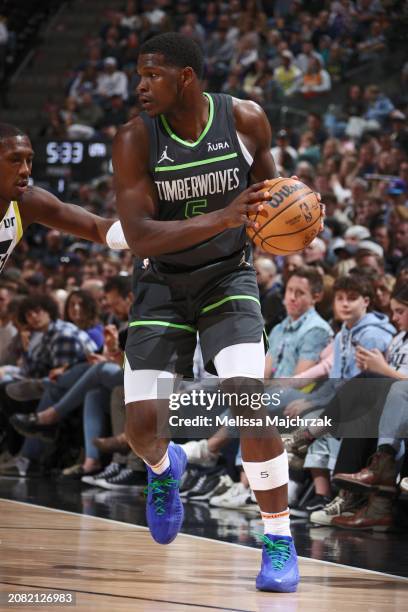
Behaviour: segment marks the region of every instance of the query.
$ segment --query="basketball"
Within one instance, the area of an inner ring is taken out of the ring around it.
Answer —
[[[318,234],[321,222],[321,210],[319,201],[315,192],[309,187],[297,179],[279,177],[275,179],[269,180],[266,189],[270,195],[270,200],[262,202],[263,210],[248,216],[260,225],[257,229],[247,227],[247,233],[254,243],[265,251],[273,254],[286,255],[303,250]]]

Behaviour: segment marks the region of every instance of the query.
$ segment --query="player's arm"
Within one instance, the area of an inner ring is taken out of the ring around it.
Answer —
[[[201,215],[186,220],[162,221],[156,219],[157,192],[149,170],[149,144],[147,131],[142,119],[136,119],[121,128],[114,139],[113,148],[113,162],[117,209],[129,247],[136,254],[142,257],[156,256],[166,253],[181,251],[201,242],[231,227],[237,227],[244,224],[254,226],[253,222],[247,217],[248,212],[255,212],[260,209],[260,204],[254,204],[264,197],[259,191],[263,185],[254,185],[246,190],[224,209]]]
[[[114,248],[127,248],[121,229],[113,219],[105,219],[91,213],[79,206],[62,202],[52,194],[38,187],[31,187],[24,195],[22,201],[22,213],[23,223],[25,227],[32,223],[40,223],[47,226],[93,242],[108,244],[107,235],[112,226],[118,242]],[[122,246],[118,246],[120,242],[120,234],[122,234]]]
[[[262,108],[257,104],[253,102],[234,99],[234,115],[236,127],[240,135],[244,137],[247,147],[253,155],[253,163],[251,169],[251,176],[252,182],[258,182],[277,177],[278,175],[273,157],[271,153],[271,144],[272,140],[271,127],[268,119]]]

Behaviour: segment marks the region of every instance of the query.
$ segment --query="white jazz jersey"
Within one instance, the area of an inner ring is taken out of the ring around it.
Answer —
[[[8,209],[0,223],[0,273],[2,272],[7,261],[10,255],[21,238],[23,234],[21,219],[17,201],[12,201],[10,204]]]

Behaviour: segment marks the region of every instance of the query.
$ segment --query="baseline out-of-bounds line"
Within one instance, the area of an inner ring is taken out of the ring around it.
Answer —
[[[12,500],[0,497],[0,501],[4,501],[17,504],[35,507],[60,513],[68,514],[74,516],[106,521],[123,526],[123,525],[142,530],[149,531],[148,527],[141,525],[119,521],[113,519],[58,509],[22,501],[18,500]],[[326,560],[321,560],[308,557],[298,556],[300,560],[313,563],[326,564],[330,566],[334,566],[391,578],[403,582],[408,582],[408,578],[375,570],[367,569]],[[260,554],[261,550],[247,545],[209,538],[204,536],[199,536],[180,532],[179,536],[208,541],[214,543],[229,546],[239,547]]]

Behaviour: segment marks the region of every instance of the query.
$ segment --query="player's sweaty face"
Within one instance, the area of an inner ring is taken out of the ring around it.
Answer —
[[[178,80],[180,69],[167,65],[162,54],[146,54],[139,57],[137,69],[139,75],[141,79],[137,89],[137,91],[142,108],[146,111],[149,116],[155,116],[173,109],[177,104],[178,96]]]
[[[3,140],[0,145],[0,200],[7,203],[13,200],[19,199],[28,187],[28,182],[32,168],[33,152],[30,141],[27,136],[15,136]]]

